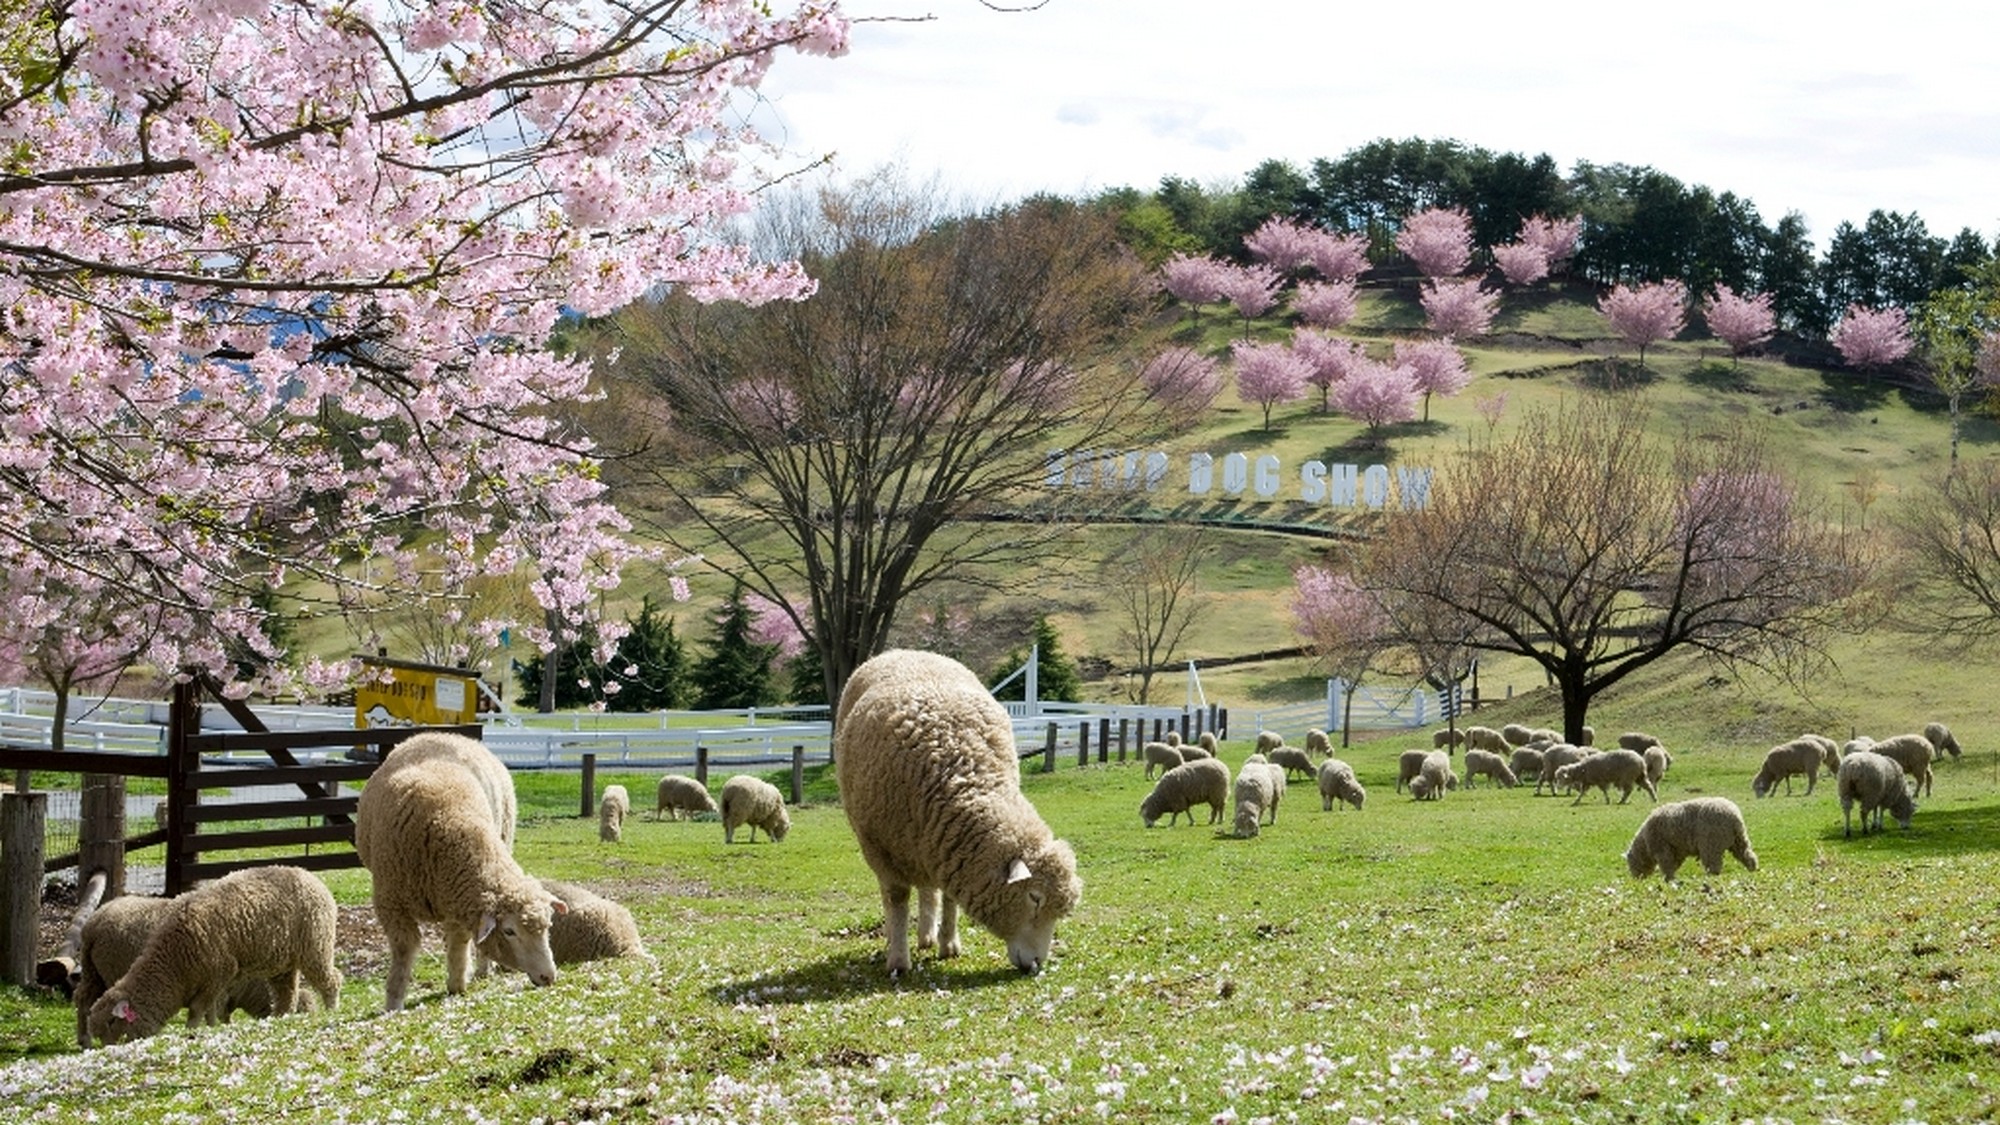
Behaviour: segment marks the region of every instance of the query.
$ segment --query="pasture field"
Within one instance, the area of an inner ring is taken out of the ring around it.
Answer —
[[[1357,743],[1345,752],[1370,792],[1365,810],[1324,812],[1310,783],[1293,782],[1274,825],[1252,840],[1227,838],[1208,825],[1143,828],[1135,810],[1148,785],[1136,763],[1025,775],[1024,789],[1080,858],[1085,901],[1061,928],[1052,968],[1031,979],[1011,969],[999,940],[974,928],[955,962],[925,958],[899,983],[883,975],[880,899],[823,775],[785,842],[723,845],[719,823],[628,821],[623,845],[600,844],[593,820],[574,819],[574,777],[522,775],[521,860],[534,873],[586,882],[628,903],[657,961],[577,966],[544,991],[504,975],[447,1000],[433,937],[408,1012],[382,1016],[382,954],[367,923],[365,872],[328,875],[342,906],[344,990],[338,1011],[189,1032],[177,1024],[149,1042],[76,1053],[68,1007],[11,990],[0,1003],[0,1100],[10,1121],[1224,1121],[1973,1121],[2000,1114],[2000,746],[1981,723],[1964,759],[1944,762],[1910,829],[1845,840],[1832,786],[1753,800],[1747,783],[1769,742],[1733,744],[1662,724],[1654,730],[1680,747],[1660,798],[1726,794],[1742,806],[1762,866],[1708,877],[1691,863],[1676,886],[1629,878],[1621,853],[1652,802],[1639,792],[1625,805],[1480,786],[1420,804],[1394,792],[1395,753],[1425,740],[1416,731]],[[640,799],[650,806],[650,777],[610,775]],[[1249,731],[1223,751],[1240,764]]]

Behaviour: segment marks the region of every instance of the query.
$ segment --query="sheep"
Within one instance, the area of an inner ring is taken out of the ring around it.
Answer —
[[[1327,732],[1318,728],[1309,728],[1305,736],[1305,749],[1310,754],[1316,754],[1323,758],[1331,757],[1334,752]]]
[[[1234,782],[1235,818],[1235,834],[1241,838],[1255,837],[1259,832],[1259,825],[1268,817],[1268,823],[1275,825],[1277,810],[1287,785],[1285,771],[1274,764],[1266,762],[1249,762],[1240,769]]]
[[[1183,762],[1214,758],[1215,754],[1213,749],[1200,743],[1183,743],[1175,747],[1181,754]],[[1212,737],[1204,735],[1204,739]]]
[[[1441,799],[1445,791],[1458,788],[1458,778],[1452,769],[1449,754],[1435,750],[1427,753],[1416,777],[1411,780],[1410,785],[1412,796],[1418,800],[1434,800]]]
[[[1299,748],[1287,746],[1279,746],[1269,751],[1269,761],[1279,767],[1288,779],[1291,774],[1296,772],[1309,779],[1316,775],[1316,768],[1309,754]]]
[[[1518,780],[1524,780],[1533,777],[1539,781],[1543,773],[1545,757],[1545,750],[1531,745],[1515,749],[1509,759],[1510,768]]]
[[[1664,746],[1656,745],[1645,748],[1642,755],[1647,765],[1647,778],[1657,788],[1673,761],[1672,755]]]
[[[389,944],[390,962],[385,989],[385,1010],[402,1010],[412,980],[424,921],[440,924],[447,954],[447,992],[455,996],[466,989],[476,945],[479,975],[485,975],[492,960],[523,973],[536,988],[553,983],[557,974],[547,937],[552,918],[568,908],[519,867],[512,855],[516,809],[512,780],[504,765],[481,743],[465,736],[424,731],[395,746],[363,789],[355,816],[355,847],[371,876],[373,907]]]
[[[1196,744],[1211,757],[1217,756],[1219,744],[1217,737],[1213,732],[1203,732],[1196,738]]]
[[[1844,837],[1851,838],[1852,807],[1859,803],[1864,834],[1881,829],[1882,813],[1887,810],[1905,830],[1909,829],[1916,807],[1906,786],[1904,769],[1896,759],[1869,751],[1857,751],[1841,761],[1836,777],[1837,790],[1843,813]]]
[[[1502,738],[1510,748],[1527,744],[1533,737],[1533,730],[1525,725],[1514,723],[1508,723],[1501,728],[1500,733]]]
[[[1165,732],[1164,741],[1168,746],[1178,748],[1182,745],[1183,739],[1179,730],[1171,727]]]
[[[747,774],[739,774],[729,778],[723,785],[718,802],[725,834],[725,844],[733,843],[733,833],[739,827],[747,825],[750,829],[749,842],[755,843],[758,829],[763,828],[773,843],[782,841],[789,830],[790,824],[782,793],[773,784]]]
[[[682,814],[713,813],[718,809],[705,785],[691,777],[675,774],[668,774],[659,780],[656,797],[656,820],[670,813],[675,820],[681,819]]]
[[[567,905],[567,912],[555,917],[549,930],[549,942],[552,955],[558,965],[624,957],[652,958],[641,942],[635,922],[629,910],[617,903],[580,886],[544,878],[539,880],[544,890]]]
[[[622,837],[622,825],[630,807],[629,794],[623,785],[613,784],[606,787],[602,795],[600,805],[600,841],[614,843],[620,842]]]
[[[1345,802],[1358,811],[1362,808],[1366,797],[1365,789],[1358,780],[1349,764],[1338,759],[1330,758],[1320,765],[1317,775],[1317,786],[1322,797],[1323,811],[1332,811],[1338,802]]]
[[[1693,855],[1711,877],[1721,874],[1723,854],[1733,855],[1747,870],[1755,872],[1759,867],[1739,808],[1725,797],[1704,797],[1660,804],[1645,818],[1625,854],[1628,869],[1634,878],[1644,878],[1657,869],[1665,881],[1672,882],[1681,863]]]
[[[1641,753],[1649,746],[1662,745],[1661,740],[1647,733],[1634,731],[1621,734],[1617,740],[1619,748],[1630,750]],[[1593,740],[1585,740],[1587,744]]]
[[[1513,746],[1505,738],[1502,733],[1483,726],[1471,726],[1464,729],[1463,745],[1469,749],[1481,749],[1501,754],[1509,753]]]
[[[1056,924],[1073,910],[1083,894],[1072,845],[1057,838],[1019,789],[1020,770],[1011,721],[977,675],[947,656],[911,650],[892,650],[869,659],[852,674],[836,706],[834,743],[837,779],[845,812],[866,861],[877,876],[886,920],[888,973],[895,978],[913,967],[908,944],[910,890],[919,891],[918,947],[936,945],[940,958],[960,953],[956,914],[959,909],[1006,942],[1009,961],[1024,974],[1037,974],[1049,960]]]
[[[1456,728],[1440,728],[1432,732],[1432,746],[1436,749],[1444,749],[1448,751],[1460,747],[1464,742],[1464,731]]]
[[[1585,723],[1581,729],[1582,745],[1594,745],[1596,741],[1594,726]],[[1550,742],[1561,741],[1560,734],[1552,730],[1542,732],[1551,735]]]
[[[1870,749],[1875,753],[1895,759],[1902,767],[1910,783],[1912,796],[1929,796],[1933,777],[1931,763],[1936,756],[1935,749],[1930,740],[1920,734],[1903,734],[1874,743]]]
[[[1863,751],[1871,750],[1875,744],[1873,739],[1867,736],[1856,736],[1840,746],[1840,755],[1843,759],[1852,754]]]
[[[1430,754],[1437,752],[1418,749],[1402,751],[1398,758],[1398,775],[1396,791],[1400,793],[1405,785],[1420,775],[1424,764]]]
[[[1801,737],[1769,749],[1752,783],[1753,794],[1759,798],[1769,796],[1782,779],[1790,795],[1792,775],[1803,774],[1808,778],[1807,796],[1815,790],[1818,773],[1823,765],[1830,774],[1838,771],[1839,761],[1830,744],[1823,745],[1813,739]]]
[[[1503,787],[1512,789],[1517,783],[1517,778],[1510,768],[1507,759],[1489,751],[1479,750],[1467,750],[1465,758],[1467,788],[1472,788],[1474,777],[1487,776]]]
[[[1946,754],[1953,758],[1961,757],[1962,750],[1960,745],[1948,727],[1944,723],[1935,721],[1925,725],[1922,733],[1933,745],[1940,757]]]
[[[92,1002],[86,1018],[85,1037],[106,1043],[151,1036],[182,1007],[187,1009],[189,1027],[218,1023],[229,1007],[231,984],[244,977],[269,979],[273,992],[270,1010],[280,1014],[292,1011],[302,975],[328,1011],[335,1009],[343,977],[334,964],[337,907],[324,882],[294,866],[270,866],[239,870],[173,899],[126,972]]]
[[[1268,730],[1262,730],[1255,736],[1255,752],[1267,754],[1272,750],[1285,744],[1284,736],[1280,733]]]
[[[1634,787],[1642,788],[1657,802],[1657,789],[1648,778],[1645,761],[1640,753],[1624,748],[1586,755],[1556,770],[1556,784],[1573,787],[1577,792],[1572,804],[1579,804],[1590,787],[1598,787],[1609,805],[1609,788],[1616,784],[1621,790],[1620,804],[1626,803]]]
[[[93,1004],[107,989],[127,973],[145,945],[173,908],[173,899],[128,895],[99,906],[83,921],[76,948],[76,967],[69,977],[75,1010],[78,1047],[87,1048],[92,1044],[87,1020]],[[275,996],[270,980],[263,977],[239,977],[230,984],[219,1018],[226,1023],[234,1011],[242,1010],[260,1019],[272,1015]]]
[[[1186,812],[1194,825],[1193,806],[1206,803],[1210,808],[1209,824],[1220,822],[1231,788],[1229,769],[1219,759],[1201,758],[1168,770],[1161,775],[1154,788],[1142,802],[1140,812],[1144,824],[1150,828],[1156,823],[1159,815],[1169,815],[1169,826],[1174,825],[1180,813]]]
[[[1537,777],[1536,795],[1540,795],[1544,786],[1548,787],[1551,794],[1561,794],[1564,784],[1559,776],[1562,769],[1592,754],[1595,749],[1564,743],[1557,743],[1544,750],[1542,765]]]
[[[1179,750],[1163,742],[1148,742],[1142,745],[1141,751],[1145,762],[1145,777],[1149,779],[1154,778],[1156,770],[1162,773],[1181,764],[1185,760]]]

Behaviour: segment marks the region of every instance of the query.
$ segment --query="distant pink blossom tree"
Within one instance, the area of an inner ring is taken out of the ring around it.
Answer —
[[[1326,412],[1330,406],[1329,389],[1344,378],[1367,358],[1359,341],[1329,335],[1309,328],[1301,328],[1294,331],[1292,349],[1311,367],[1306,381],[1322,391],[1321,412]]]
[[[1370,360],[1360,364],[1332,389],[1333,404],[1339,411],[1368,425],[1371,435],[1386,424],[1414,420],[1417,415],[1417,388],[1413,372],[1406,366],[1386,364]]]
[[[1677,280],[1630,286],[1618,285],[1600,299],[1599,309],[1607,319],[1614,334],[1627,343],[1639,347],[1639,364],[1644,365],[1646,347],[1653,343],[1672,338],[1684,328],[1687,299],[1686,286]]]
[[[1232,345],[1238,394],[1242,400],[1262,407],[1265,431],[1271,428],[1271,411],[1276,404],[1296,401],[1303,397],[1310,367],[1290,346],[1278,344],[1262,344],[1240,341]]]
[[[1192,426],[1212,407],[1223,386],[1223,373],[1215,359],[1193,348],[1175,347],[1162,352],[1152,358],[1141,371],[1140,379],[1149,396],[1176,430],[1184,430]]]
[[[1765,292],[1740,297],[1728,285],[1718,283],[1714,292],[1703,306],[1703,318],[1710,331],[1729,346],[1733,358],[1770,338],[1775,328],[1775,316],[1772,309],[1772,296]]]
[[[1291,602],[1295,630],[1332,675],[1348,682],[1348,710],[1341,723],[1344,746],[1348,745],[1346,733],[1351,726],[1352,686],[1359,684],[1393,643],[1392,619],[1375,595],[1362,587],[1349,575],[1310,565],[1294,570],[1295,585]]]
[[[1483,335],[1488,331],[1496,314],[1500,297],[1499,292],[1483,290],[1478,279],[1436,280],[1425,283],[1420,299],[1430,330],[1443,337],[1457,338]]]
[[[1530,286],[1543,279],[1549,274],[1549,258],[1546,249],[1536,245],[1522,242],[1514,242],[1493,247],[1492,254],[1496,264],[1509,283],[1518,286]]]
[[[1558,272],[1575,252],[1583,226],[1581,218],[1573,216],[1565,219],[1552,219],[1537,215],[1524,220],[1516,241],[1542,249],[1545,255],[1549,272]]]
[[[1178,252],[1160,265],[1159,270],[1162,288],[1171,296],[1187,304],[1197,316],[1200,305],[1218,302],[1225,298],[1226,280],[1233,268],[1228,264],[1210,256],[1197,257]]]
[[[1311,266],[1324,278],[1333,282],[1353,281],[1368,265],[1368,239],[1364,235],[1352,233],[1337,233],[1315,229],[1308,251]]]
[[[1898,308],[1875,310],[1853,303],[1829,333],[1829,339],[1849,366],[1865,369],[1890,365],[1906,357],[1915,347],[1905,312]]]
[[[1470,383],[1472,377],[1462,352],[1446,338],[1420,341],[1399,341],[1394,346],[1394,366],[1408,368],[1415,386],[1423,395],[1423,420],[1428,421],[1430,401],[1433,393],[1449,397],[1456,394]]]
[[[1277,305],[1282,279],[1277,271],[1266,265],[1256,264],[1244,267],[1227,267],[1222,279],[1224,297],[1231,302],[1243,319],[1246,338],[1249,331],[1250,320],[1267,312]]]
[[[1429,208],[1406,217],[1396,237],[1396,247],[1410,258],[1424,276],[1433,279],[1457,276],[1465,270],[1470,260],[1472,235],[1469,215],[1465,211],[1455,208]]]
[[[1335,329],[1351,320],[1357,309],[1357,288],[1352,280],[1331,282],[1302,281],[1295,289],[1292,301],[1292,308],[1307,325]]]
[[[806,638],[800,624],[802,612],[798,607],[776,601],[755,592],[745,592],[744,601],[750,616],[749,636],[753,643],[773,649],[775,653],[774,664],[782,664],[796,657],[805,648]]]
[[[1244,246],[1255,260],[1266,264],[1281,272],[1290,272],[1310,262],[1316,232],[1294,220],[1274,215],[1244,239]]]

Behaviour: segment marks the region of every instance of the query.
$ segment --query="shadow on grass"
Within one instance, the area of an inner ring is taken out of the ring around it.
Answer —
[[[1905,831],[1889,816],[1883,817],[1883,831],[1869,835],[1906,858],[1940,857],[2000,851],[2000,805],[1974,805],[1940,808],[1946,797],[1919,798],[1911,827]],[[1851,840],[1843,836],[1842,825],[1836,820],[1821,836],[1831,846],[1851,845],[1863,839],[1857,810],[1855,834]],[[1965,769],[1992,769],[1990,764],[1963,763],[1955,767],[1939,762],[1937,785],[1949,784],[1950,773]]]
[[[738,1004],[794,1004],[850,998],[892,992],[964,991],[1020,981],[1024,974],[1010,965],[991,963],[981,951],[974,950],[956,959],[940,960],[929,951],[913,951],[914,967],[899,979],[892,979],[884,967],[884,949],[872,946],[869,950],[842,952],[777,973],[724,983],[709,990],[709,997],[719,1005],[732,1007]],[[970,948],[982,940],[983,931],[973,924],[969,933],[962,927],[961,939]]]
[[[1737,365],[1720,363],[1715,361],[1702,361],[1684,376],[1689,384],[1712,391],[1738,393],[1753,393],[1756,387],[1747,370]]]
[[[1885,405],[1895,388],[1885,380],[1843,371],[1828,371],[1821,374],[1823,387],[1819,395],[1820,400],[1831,409],[1845,413],[1855,413],[1879,409]]]
[[[1590,389],[1611,392],[1643,390],[1659,381],[1660,376],[1651,368],[1632,360],[1611,357],[1577,365],[1579,383]]]
[[[1388,441],[1391,432],[1399,427],[1388,427],[1380,432],[1363,431],[1336,445],[1328,446],[1318,457],[1327,464],[1393,465],[1396,459],[1396,450]],[[1422,425],[1418,423],[1408,423],[1412,426]]]

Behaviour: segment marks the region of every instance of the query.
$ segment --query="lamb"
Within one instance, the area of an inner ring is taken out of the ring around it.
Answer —
[[[1819,770],[1824,766],[1830,774],[1838,772],[1839,760],[1830,743],[1823,745],[1814,739],[1801,737],[1769,749],[1752,783],[1753,794],[1760,798],[1770,795],[1778,782],[1783,780],[1790,795],[1792,775],[1802,774],[1808,778],[1807,796],[1814,791]]]
[[[1322,797],[1323,811],[1331,811],[1338,802],[1345,802],[1358,811],[1362,808],[1366,797],[1365,789],[1358,780],[1349,764],[1338,759],[1329,758],[1320,765],[1317,775],[1318,788]]]
[[[1936,756],[1934,745],[1922,734],[1903,734],[1872,744],[1871,751],[1898,761],[1910,782],[1912,796],[1930,795],[1933,775],[1931,765]]]
[[[1145,764],[1145,777],[1149,779],[1154,778],[1156,770],[1162,773],[1183,763],[1184,759],[1180,751],[1174,747],[1162,742],[1146,742],[1141,749]]]
[[[887,931],[887,970],[894,977],[912,968],[908,939],[910,890],[919,890],[918,948],[936,944],[940,958],[960,953],[955,914],[959,908],[1006,942],[1010,962],[1025,974],[1037,974],[1049,960],[1056,924],[1073,910],[1083,894],[1073,848],[1054,834],[1019,789],[1020,770],[1011,721],[977,675],[947,656],[910,650],[891,650],[868,660],[853,673],[837,704],[834,735],[837,779],[848,821],[880,886]]]
[[[1434,731],[1432,735],[1433,748],[1450,750],[1461,746],[1465,740],[1465,733],[1462,729],[1450,728],[1441,728]]]
[[[1309,754],[1298,748],[1287,746],[1279,746],[1269,751],[1269,761],[1281,769],[1282,773],[1289,779],[1290,774],[1296,772],[1309,779],[1316,775],[1316,768]]]
[[[1168,770],[1162,774],[1151,793],[1141,802],[1140,813],[1146,826],[1151,828],[1161,814],[1169,815],[1169,826],[1174,825],[1180,813],[1188,813],[1191,825],[1195,824],[1192,809],[1197,804],[1207,804],[1210,808],[1209,824],[1220,822],[1231,788],[1230,773],[1225,763],[1213,758],[1201,758]]]
[[[297,867],[271,866],[237,871],[174,899],[126,972],[90,1004],[84,1036],[107,1044],[154,1035],[180,1008],[187,1008],[189,1027],[218,1023],[228,1008],[231,985],[242,977],[267,978],[273,987],[272,1012],[292,1012],[301,975],[310,984],[327,1010],[335,1009],[343,978],[334,963],[337,910],[332,895],[320,880]]]
[[[1285,744],[1284,735],[1273,731],[1263,730],[1258,733],[1255,738],[1255,752],[1267,754],[1272,750]]]
[[[1463,745],[1469,749],[1481,749],[1500,754],[1508,754],[1513,746],[1505,738],[1502,733],[1483,726],[1472,726],[1464,729]]]
[[[673,819],[681,819],[682,814],[708,813],[717,812],[717,806],[705,786],[694,778],[682,775],[668,774],[659,780],[656,797],[656,819],[670,813]]]
[[[1649,746],[1663,745],[1659,739],[1647,733],[1634,731],[1621,734],[1618,739],[1619,748],[1630,750],[1641,753]]]
[[[613,784],[606,787],[602,795],[600,805],[600,841],[616,843],[621,841],[623,820],[629,811],[630,803],[627,790],[623,785]]]
[[[1429,755],[1436,752],[1419,749],[1405,750],[1398,756],[1398,775],[1396,791],[1401,792],[1404,786],[1419,776]]]
[[[374,909],[390,946],[390,963],[385,990],[386,1011],[402,1009],[412,980],[424,921],[441,925],[447,957],[447,993],[457,995],[466,989],[476,943],[479,973],[484,976],[491,960],[521,972],[538,988],[554,982],[557,972],[547,937],[553,917],[568,907],[522,870],[511,854],[516,808],[512,780],[504,765],[478,740],[442,732],[423,732],[394,747],[363,790],[356,809],[355,841],[360,858],[371,874]]]
[[[1600,753],[1586,755],[1556,770],[1556,784],[1576,788],[1576,797],[1572,805],[1580,803],[1590,787],[1598,787],[1609,805],[1609,788],[1616,784],[1621,790],[1620,804],[1626,803],[1634,787],[1642,788],[1657,802],[1657,789],[1648,778],[1645,761],[1641,754],[1630,749],[1620,748]]]
[[[1540,795],[1545,784],[1552,794],[1559,794],[1565,785],[1559,775],[1562,769],[1593,754],[1593,748],[1581,747],[1566,743],[1556,743],[1544,751],[1542,765],[1537,777],[1536,795]]]
[[[641,942],[634,918],[625,907],[578,885],[541,878],[540,883],[548,893],[566,904],[568,912],[555,916],[549,932],[551,954],[558,965],[625,957],[652,958]]]
[[[1472,787],[1474,777],[1487,776],[1503,787],[1512,789],[1517,783],[1517,778],[1510,768],[1507,759],[1489,751],[1479,750],[1467,750],[1465,758],[1467,788]]]
[[[1527,744],[1533,737],[1533,730],[1525,725],[1514,723],[1508,723],[1501,728],[1500,734],[1509,747],[1515,747]]]
[[[1910,826],[1916,808],[1905,783],[1905,771],[1896,759],[1869,751],[1857,751],[1841,761],[1836,777],[1837,790],[1843,813],[1844,837],[1851,838],[1852,807],[1859,803],[1865,837],[1872,830],[1881,830],[1883,810],[1888,811],[1905,830]]]
[[[750,830],[749,842],[755,843],[758,828],[764,829],[773,843],[782,841],[789,830],[790,824],[782,793],[773,784],[747,774],[740,774],[728,778],[721,791],[719,805],[726,843],[733,843],[733,833],[739,827],[747,825]]]
[[[1310,754],[1316,754],[1323,758],[1331,757],[1334,752],[1327,732],[1318,728],[1309,728],[1305,736],[1305,749]]]
[[[128,895],[99,906],[83,922],[76,948],[76,966],[69,979],[75,1011],[78,1047],[87,1048],[91,1045],[88,1017],[94,1002],[127,973],[150,937],[159,928],[173,908],[173,899]],[[234,1011],[242,1010],[260,1019],[272,1015],[275,996],[270,980],[263,977],[240,977],[231,982],[219,1016],[226,1023]]]
[[[1962,752],[1960,745],[1948,727],[1943,723],[1934,721],[1925,726],[1922,733],[1932,744],[1940,756],[1947,754],[1954,759],[1960,757]]]
[[[1645,748],[1642,755],[1647,765],[1647,778],[1657,788],[1673,761],[1672,755],[1664,746],[1656,745]],[[1829,751],[1832,744],[1828,743]]]
[[[1435,750],[1427,753],[1418,774],[1410,783],[1411,793],[1416,800],[1434,800],[1441,799],[1445,791],[1458,788],[1458,778],[1452,769],[1449,755],[1444,752]]]
[[[1665,882],[1673,882],[1679,865],[1690,856],[1697,856],[1704,870],[1712,877],[1721,874],[1723,854],[1733,855],[1747,870],[1755,872],[1759,866],[1739,808],[1729,799],[1718,797],[1703,797],[1662,804],[1649,812],[1624,855],[1630,872],[1634,878],[1645,878],[1657,868]]]
[[[1242,838],[1255,837],[1259,832],[1259,825],[1268,817],[1268,823],[1275,825],[1277,810],[1287,785],[1285,770],[1269,762],[1251,762],[1244,765],[1239,771],[1234,783],[1235,815],[1235,834]]]
[[[1525,746],[1514,750],[1509,761],[1511,771],[1515,774],[1518,780],[1525,780],[1533,776],[1538,782],[1543,774],[1546,750],[1532,746]]]

